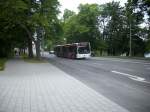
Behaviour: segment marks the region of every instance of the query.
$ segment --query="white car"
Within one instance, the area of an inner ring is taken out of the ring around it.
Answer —
[[[54,51],[49,51],[49,54],[54,54]]]
[[[150,58],[150,53],[146,53],[144,54],[145,58]]]

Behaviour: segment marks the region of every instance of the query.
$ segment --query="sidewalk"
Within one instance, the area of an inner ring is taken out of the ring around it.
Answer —
[[[74,78],[68,75],[54,66],[48,63],[39,63],[41,64],[33,63],[28,63],[21,60],[11,60],[6,64],[6,68],[5,71],[0,72],[0,112],[127,112],[129,111],[125,109],[116,104],[95,91]]]

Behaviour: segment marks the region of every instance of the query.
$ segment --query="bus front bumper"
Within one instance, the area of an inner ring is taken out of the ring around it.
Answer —
[[[91,54],[77,54],[76,58],[79,58],[77,59],[82,58],[90,58],[91,56]]]

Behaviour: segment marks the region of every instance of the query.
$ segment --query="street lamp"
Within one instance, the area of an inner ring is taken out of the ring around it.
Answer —
[[[130,18],[130,24],[129,22],[130,26],[129,24],[130,30],[130,34],[129,47],[130,48],[129,52],[129,56],[132,56],[132,30],[131,26],[132,28],[131,21],[132,17],[132,13],[131,11]],[[130,2],[130,9],[132,6],[131,7],[132,4],[132,0]]]
[[[42,47],[43,53],[42,52],[44,58],[44,51],[45,45],[44,47],[45,42],[44,44],[44,39],[45,31],[43,27],[42,30],[42,39],[43,49]]]
[[[130,48],[129,52],[129,56],[132,56],[132,37],[131,24],[131,19],[130,22],[130,27],[129,25],[130,29],[130,39],[129,44]]]

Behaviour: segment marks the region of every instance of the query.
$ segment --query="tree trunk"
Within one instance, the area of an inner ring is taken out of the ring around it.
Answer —
[[[25,54],[25,48],[23,48],[23,54]]]
[[[26,26],[20,22],[17,23],[25,30],[28,35],[27,39],[28,37],[28,54],[29,58],[33,58],[33,52],[32,45],[32,41],[34,41],[34,37],[33,39],[32,34],[30,30],[31,29],[26,28],[28,27]]]
[[[40,49],[40,39],[38,37],[36,42],[35,40],[36,52],[36,58],[39,59],[41,58]]]
[[[33,58],[33,52],[32,45],[32,41],[29,37],[28,39],[28,56],[29,58]]]

